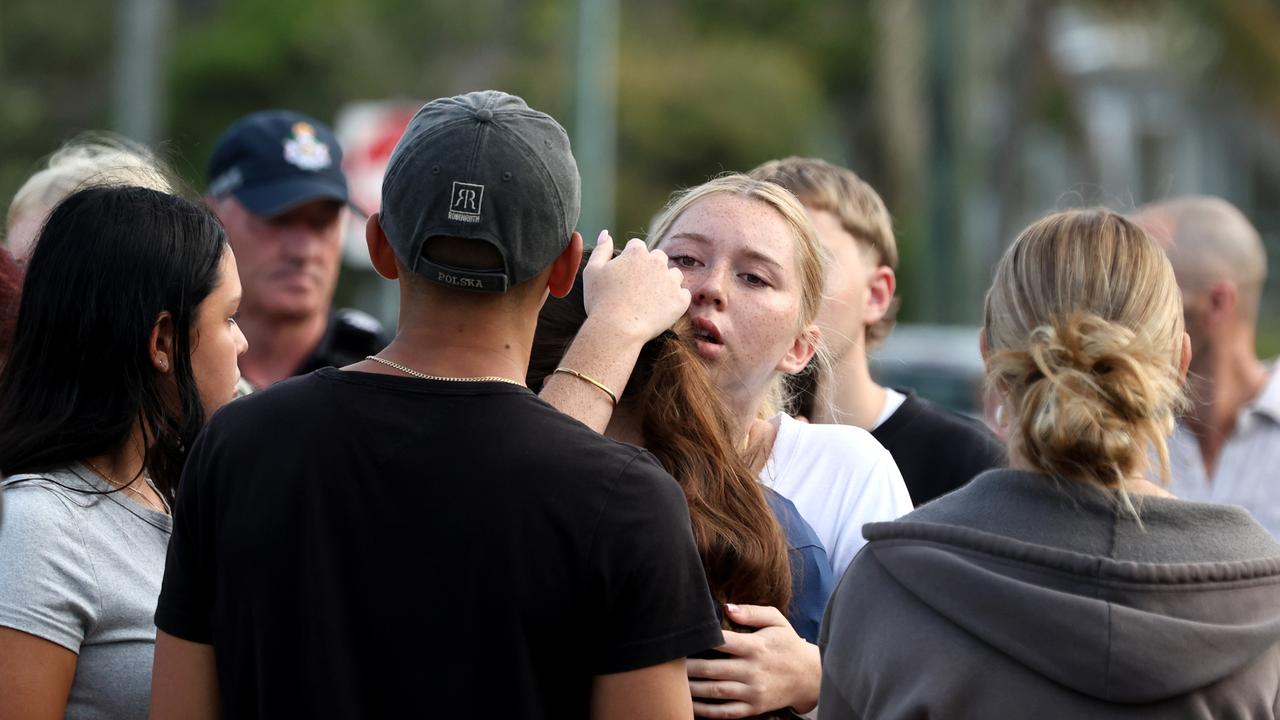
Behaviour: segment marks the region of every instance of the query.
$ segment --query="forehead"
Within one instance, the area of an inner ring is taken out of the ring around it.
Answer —
[[[750,251],[762,254],[788,269],[795,266],[795,238],[789,225],[779,212],[763,201],[721,193],[703,198],[693,203],[675,222],[661,244],[666,246],[681,242],[696,242],[713,248],[718,251],[736,253]]]

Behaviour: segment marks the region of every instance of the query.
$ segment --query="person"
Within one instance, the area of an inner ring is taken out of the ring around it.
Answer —
[[[1142,207],[1135,218],[1166,248],[1184,298],[1184,315],[1193,347],[1189,394],[1193,401],[1188,412],[1181,418],[1169,444],[1172,471],[1170,491],[1184,499],[1234,504],[1245,507],[1274,537],[1280,537],[1280,493],[1273,486],[1271,470],[1280,460],[1280,381],[1270,365],[1259,360],[1255,348],[1256,329],[1268,259],[1258,232],[1239,210],[1220,198],[1187,196]]]
[[[823,625],[822,718],[1164,718],[1274,717],[1280,682],[1280,546],[1241,508],[1178,500],[1146,477],[1150,468],[1167,477],[1169,461],[1165,440],[1174,423],[1191,354],[1174,273],[1158,244],[1130,220],[1102,208],[1053,213],[1024,230],[1002,256],[986,298],[981,344],[990,386],[996,391],[1008,441],[1010,468],[992,470],[898,521],[867,525],[868,544],[839,583]]]
[[[819,623],[833,585],[826,553],[815,533],[789,500],[761,485],[734,441],[734,422],[697,356],[692,326],[685,319],[644,345],[605,431],[606,436],[647,448],[681,485],[689,506],[693,530],[713,598],[719,604],[738,603],[779,608],[800,636],[816,644]],[[574,376],[561,365],[564,353],[587,319],[582,281],[563,298],[549,298],[539,315],[526,384],[535,392],[541,390],[547,378],[559,372]],[[613,242],[605,232],[593,251],[591,261],[598,267],[609,262]],[[638,241],[627,248],[633,254],[645,252]]]
[[[204,207],[159,191],[135,187],[95,187],[74,193],[53,210],[28,263],[12,353],[0,376],[0,458],[6,514],[0,533],[0,717],[146,718],[155,632],[153,620],[171,527],[169,511],[185,455],[205,417],[233,397],[238,374],[236,360],[246,344],[234,321],[240,293],[234,258],[219,224]]]
[[[818,320],[830,358],[830,364],[811,363],[805,372],[791,376],[792,413],[818,423],[845,423],[865,429],[889,451],[902,474],[914,505],[918,506],[961,486],[983,471],[1005,465],[1004,450],[998,439],[979,421],[939,407],[915,394],[911,389],[883,387],[872,380],[867,355],[891,333],[899,301],[895,295],[898,254],[889,212],[877,192],[853,172],[820,159],[790,157],[766,162],[749,173],[752,177],[781,185],[801,200],[831,260],[826,291]]]
[[[27,179],[11,199],[6,218],[5,246],[21,265],[29,258],[42,227],[54,207],[73,192],[94,185],[118,186],[125,185],[145,187],[172,194],[178,191],[178,182],[149,149],[138,143],[110,133],[89,132],[80,134],[66,142],[44,162],[44,166]]]
[[[863,544],[860,532],[864,523],[895,518],[911,510],[910,498],[892,458],[867,432],[848,425],[808,425],[782,414],[782,376],[802,370],[816,353],[822,337],[815,323],[821,301],[825,271],[822,247],[803,208],[792,194],[777,185],[730,173],[676,195],[653,223],[648,244],[680,272],[691,299],[686,315],[693,326],[697,351],[730,409],[738,441],[757,461],[755,468],[764,484],[793,502],[826,549],[837,579]],[[726,611],[733,622],[755,632],[726,631],[727,644],[717,649],[733,658],[689,661],[695,698],[731,700],[723,705],[695,702],[695,712],[707,718],[741,718],[784,706],[806,713],[816,705],[820,675],[818,648],[799,637],[777,609],[736,604]],[[606,321],[599,321],[588,336],[580,334],[564,356],[571,366],[609,387],[622,387],[639,350],[633,342],[609,338]],[[556,375],[544,389],[541,397],[599,430],[605,429],[612,408],[605,394]],[[640,288],[639,297],[661,298],[649,269],[610,272],[613,261],[597,270],[598,298],[588,286],[586,300],[589,323],[598,304],[610,304]],[[637,309],[637,317],[617,326],[615,334],[626,336],[628,325],[653,330]],[[605,292],[615,282],[622,290]]]
[[[341,168],[342,151],[330,128],[315,119],[292,111],[272,110],[250,114],[231,125],[217,140],[208,167],[208,202],[223,223],[238,258],[245,296],[240,321],[251,348],[240,362],[249,389],[269,386],[286,378],[329,366],[340,367],[357,361],[385,346],[384,330],[374,318],[355,309],[331,309],[340,269],[343,235],[348,222],[348,184]]]
[[[367,222],[367,240],[375,269],[401,284],[397,337],[380,353],[344,369],[323,369],[238,400],[216,416],[193,449],[177,500],[174,532],[159,607],[152,717],[272,716],[385,717],[416,715],[443,704],[479,716],[541,718],[673,718],[691,715],[684,658],[723,642],[680,488],[647,452],[601,436],[551,408],[523,385],[539,310],[548,293],[562,297],[574,283],[583,247],[577,231],[580,183],[566,133],[554,120],[507,93],[485,91],[432,101],[419,109],[392,154],[382,189],[382,210]]]

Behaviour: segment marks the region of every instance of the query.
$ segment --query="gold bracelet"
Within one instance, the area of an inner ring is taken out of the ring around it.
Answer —
[[[565,367],[558,367],[552,373],[561,373],[573,376],[594,386],[606,394],[616,407],[618,401],[617,397],[613,391],[600,382],[578,371]]]

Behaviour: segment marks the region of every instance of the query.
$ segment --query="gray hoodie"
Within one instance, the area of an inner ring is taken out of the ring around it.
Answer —
[[[1280,546],[1243,509],[1144,496],[1137,499],[1142,525],[1117,513],[1114,498],[1101,490],[1026,472],[996,470],[892,523],[868,524],[863,533],[870,542],[854,561],[832,597],[822,629],[823,671],[820,711],[822,720],[849,718],[1276,718],[1280,683]]]

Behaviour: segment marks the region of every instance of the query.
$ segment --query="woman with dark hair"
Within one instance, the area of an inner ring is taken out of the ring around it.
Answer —
[[[697,335],[687,319],[681,319],[675,327],[645,344],[605,430],[605,435],[647,448],[680,485],[688,501],[693,532],[713,598],[719,607],[730,603],[779,608],[799,635],[815,643],[825,604],[833,586],[828,558],[817,536],[790,501],[760,483],[751,468],[752,460],[735,446],[735,420],[696,352]],[[565,298],[548,298],[540,314],[527,379],[529,387],[537,393],[551,374],[570,371],[560,367],[563,356],[587,319],[582,278]],[[758,717],[791,717],[790,710],[780,709]],[[723,626],[741,630],[726,617]]]
[[[7,514],[0,538],[0,717],[142,718],[147,712],[155,631],[153,619],[171,527],[170,510],[185,454],[208,414],[233,398],[239,374],[235,360],[248,347],[234,320],[241,292],[235,263],[221,226],[206,209],[173,195],[137,187],[97,187],[70,195],[48,218],[27,268],[12,351],[0,377],[0,460]]]

